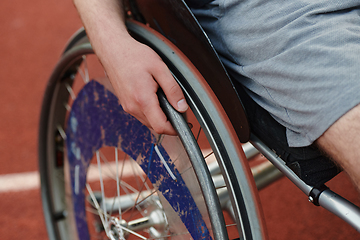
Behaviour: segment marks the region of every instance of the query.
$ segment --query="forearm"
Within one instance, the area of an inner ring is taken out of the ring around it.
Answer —
[[[123,5],[121,0],[73,0],[74,4],[77,9],[84,24],[86,28],[88,28],[91,32],[94,30],[113,30],[113,24],[116,24],[118,28],[117,30],[125,31],[125,23],[124,25],[125,19],[123,9]]]
[[[107,55],[110,50],[106,48],[115,44],[120,44],[127,41],[131,38],[126,29],[124,12],[121,0],[74,0],[74,3],[78,11],[90,40],[96,53],[100,57],[101,61]]]

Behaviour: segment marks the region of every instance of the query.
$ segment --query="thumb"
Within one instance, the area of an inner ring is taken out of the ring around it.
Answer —
[[[163,65],[167,68],[162,71],[156,72],[158,73],[153,76],[154,77],[163,91],[166,96],[166,97],[169,102],[176,110],[180,112],[184,112],[188,109],[188,105],[186,101],[183,93],[181,88],[165,64]]]

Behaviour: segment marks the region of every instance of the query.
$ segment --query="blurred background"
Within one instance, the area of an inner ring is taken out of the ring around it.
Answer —
[[[18,0],[0,1],[0,140],[0,239],[48,239],[43,218],[42,211],[38,177],[37,146],[38,125],[42,99],[47,80],[59,57],[67,40],[82,25],[71,0],[36,0],[32,1]]]
[[[68,39],[82,25],[71,0],[56,1],[52,0],[43,1],[39,0],[28,1],[22,0],[2,0],[0,6],[0,152],[0,239],[4,240],[13,239],[48,239],[42,212],[39,184],[37,157],[37,144],[38,126],[42,97],[47,81]],[[282,179],[260,193],[269,232],[270,239],[360,239],[360,234],[345,223],[330,213],[309,203],[306,197],[286,179]],[[360,206],[359,196],[355,191],[345,174],[340,174],[328,184],[331,188]]]

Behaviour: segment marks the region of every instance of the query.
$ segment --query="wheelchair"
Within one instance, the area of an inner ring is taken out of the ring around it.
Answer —
[[[267,239],[266,230],[257,191],[284,175],[309,197],[310,201],[327,209],[343,219],[360,232],[360,209],[323,185],[331,177],[326,176],[320,181],[311,182],[302,178],[302,174],[293,164],[283,160],[274,150],[271,139],[260,139],[249,126],[254,119],[250,112],[257,107],[243,97],[244,93],[230,78],[206,35],[184,1],[164,0],[138,0],[129,2],[127,6],[128,13],[127,28],[134,38],[155,50],[167,65],[182,89],[190,106],[186,114],[179,114],[170,106],[163,94],[158,92],[161,105],[179,136],[157,135],[123,110],[101,65],[95,56],[84,29],[80,29],[70,40],[50,78],[44,97],[40,121],[39,150],[39,160],[43,206],[50,239],[240,239]],[[248,160],[259,151],[269,160],[256,166],[257,170],[251,169]],[[275,131],[282,131],[275,127]]]

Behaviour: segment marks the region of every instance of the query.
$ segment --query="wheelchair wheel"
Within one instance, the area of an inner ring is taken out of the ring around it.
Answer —
[[[135,119],[124,112],[114,94],[105,73],[93,52],[84,31],[81,31],[73,38],[51,76],[44,98],[40,126],[39,149],[39,158],[43,207],[50,239],[200,239],[224,239],[228,238],[261,239],[265,236],[262,230],[261,214],[258,205],[252,177],[238,143],[222,111],[211,92],[188,65],[166,44],[162,40],[158,41],[151,32],[142,26],[131,23],[127,26],[135,37],[149,45],[159,52],[182,87],[192,110],[187,113],[186,123],[180,115],[172,112],[179,123],[174,125],[180,137],[159,136],[152,132]],[[218,163],[221,174],[210,176],[205,165],[201,165],[203,158],[209,165],[214,159]],[[164,44],[158,49],[157,43]]]

